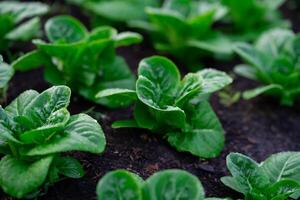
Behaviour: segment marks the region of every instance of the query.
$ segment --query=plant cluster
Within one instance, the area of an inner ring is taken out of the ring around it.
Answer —
[[[4,51],[8,46],[11,42],[20,41],[26,41],[33,38],[39,32],[40,26],[40,20],[39,16],[43,15],[48,12],[48,6],[42,3],[34,2],[30,2],[23,3],[15,1],[2,1],[0,4],[0,51]]]
[[[259,163],[244,155],[237,153],[232,153],[227,156],[227,166],[232,176],[223,177],[221,180],[225,185],[238,192],[244,194],[246,200],[283,200],[291,198],[296,199],[300,199],[300,152],[281,152],[283,153],[278,153],[271,156],[264,161]]]
[[[248,63],[246,64],[239,65],[235,67],[235,72],[245,77],[261,82],[264,86],[244,92],[244,98],[249,99],[264,93],[280,98],[280,104],[292,106],[296,100],[300,98],[300,36],[293,33],[292,31],[283,29],[274,29],[263,34],[254,45],[252,45],[245,43],[238,43],[234,48],[236,53]]]
[[[111,88],[121,88],[134,89],[135,78],[124,59],[116,54],[116,47],[125,46],[138,43],[143,39],[140,34],[129,32],[125,32],[118,34],[114,28],[106,26],[96,28],[89,33],[83,25],[77,20],[69,16],[56,16],[47,21],[45,28],[46,35],[50,43],[47,43],[41,40],[34,40],[33,43],[37,46],[37,50],[28,53],[16,60],[12,65],[17,70],[23,71],[32,69],[37,67],[44,66],[45,70],[45,79],[49,82],[55,85],[66,85],[87,99],[106,106],[113,108],[121,106],[127,106],[122,103],[120,104],[108,104],[104,101],[99,101],[94,98],[96,93],[104,89]]]
[[[67,109],[70,101],[71,90],[65,86],[55,86],[41,93],[33,90],[26,91],[20,95],[10,104],[4,109],[0,106],[0,154],[4,155],[0,161],[0,186],[4,191],[12,196],[19,198],[26,197],[34,197],[40,193],[43,185],[46,187],[60,180],[60,176],[65,176],[71,178],[79,178],[83,176],[84,172],[80,163],[74,158],[61,155],[62,152],[77,151],[81,151],[99,154],[104,150],[106,143],[105,137],[101,128],[97,121],[85,114],[70,115]]]
[[[165,137],[171,145],[175,147],[178,151],[184,151],[203,158],[210,158],[218,156],[224,145],[224,135],[222,126],[207,100],[208,96],[212,93],[231,83],[232,79],[223,72],[211,69],[207,69],[194,73],[189,73],[181,80],[179,71],[173,62],[163,57],[156,56],[144,59],[140,62],[138,70],[138,79],[136,83],[136,91],[125,89],[110,89],[99,92],[95,97],[114,104],[116,101],[135,102],[134,116],[134,120],[114,122],[113,127],[117,128],[124,127],[135,127],[148,129]]]
[[[167,170],[155,173],[145,181],[142,178],[135,174],[124,170],[116,170],[109,173],[104,176],[99,182],[97,188],[97,194],[99,200],[119,200],[123,199],[130,200],[157,200],[168,199],[172,200],[176,199],[187,200],[223,200],[219,198],[205,198],[205,193],[201,183],[198,178],[191,174],[185,171],[181,170],[174,170]]]

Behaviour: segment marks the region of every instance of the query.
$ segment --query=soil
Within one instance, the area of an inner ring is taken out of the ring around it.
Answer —
[[[175,168],[187,170],[197,176],[202,182],[208,197],[230,197],[236,199],[243,197],[226,187],[220,182],[220,177],[228,174],[225,164],[226,155],[231,152],[240,152],[248,155],[261,162],[271,154],[282,151],[300,151],[300,139],[299,135],[300,125],[300,104],[290,108],[279,106],[274,99],[266,97],[260,97],[250,101],[241,100],[230,107],[226,107],[220,103],[218,95],[214,95],[211,100],[212,105],[223,125],[226,135],[226,145],[220,157],[209,160],[201,160],[187,153],[179,153],[161,138],[155,136],[146,130],[134,129],[123,129],[115,130],[110,127],[111,123],[116,120],[127,119],[131,118],[132,108],[120,110],[110,110],[87,101],[73,93],[69,109],[73,115],[80,112],[86,112],[96,118],[102,126],[107,139],[107,146],[105,152],[101,155],[95,155],[84,153],[70,153],[83,163],[86,173],[85,177],[77,180],[67,179],[60,182],[51,187],[46,195],[38,198],[42,200],[91,200],[96,199],[95,190],[97,182],[105,173],[115,169],[126,169],[136,173],[145,178],[160,170]],[[39,69],[32,72],[17,73],[10,84],[7,102],[9,102],[26,89],[33,89],[41,91],[50,87],[43,79],[43,70]],[[135,72],[138,63],[142,58],[156,54],[147,42],[140,45],[119,49],[118,53],[124,57]],[[243,78],[237,77],[233,84],[233,90],[243,90],[256,86],[253,82]],[[282,9],[285,16],[291,18],[295,24],[298,18],[297,11],[293,11],[285,5]],[[234,63],[226,63],[219,68],[229,72]],[[12,199],[0,192],[0,199],[6,200]],[[294,29],[299,31],[299,27],[294,25]]]

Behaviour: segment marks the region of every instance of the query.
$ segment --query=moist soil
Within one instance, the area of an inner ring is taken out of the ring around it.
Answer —
[[[107,148],[100,156],[86,153],[68,153],[81,161],[87,174],[81,179],[65,179],[50,187],[46,195],[38,198],[42,200],[91,200],[96,199],[95,191],[97,182],[105,173],[117,169],[127,169],[145,178],[160,170],[177,168],[186,170],[197,176],[202,182],[208,197],[230,197],[234,199],[243,198],[239,194],[227,188],[220,182],[220,178],[228,174],[226,167],[226,155],[231,152],[239,152],[250,156],[259,161],[264,160],[271,154],[283,151],[300,151],[300,103],[292,108],[280,106],[274,99],[267,97],[260,97],[250,101],[242,100],[228,107],[221,104],[218,95],[212,95],[211,103],[223,125],[226,137],[226,145],[220,157],[209,160],[202,160],[187,153],[179,153],[165,141],[146,130],[138,129],[111,129],[111,123],[116,120],[128,119],[132,117],[132,108],[114,110],[110,110],[87,101],[73,93],[69,109],[72,114],[83,112],[90,114],[101,124],[107,139]],[[29,72],[15,74],[8,91],[7,102],[12,100],[25,90],[30,89],[42,91],[51,86],[43,80],[43,69],[39,69]],[[147,41],[142,44],[119,49],[118,53],[125,58],[135,73],[140,60],[145,57],[157,54]],[[231,88],[235,91],[239,91],[252,88],[257,85],[251,81],[237,76]],[[299,31],[299,27],[294,25],[300,20],[296,10],[292,10],[285,4],[282,9],[284,16],[291,19],[294,23],[293,29]],[[210,65],[217,66],[217,68],[229,72],[238,60],[231,63],[220,64],[211,61]],[[78,15],[78,8],[60,8],[62,13],[68,12],[87,22],[85,16]],[[15,51],[31,49],[31,45],[25,44],[18,47],[14,47]],[[14,199],[4,195],[0,190],[0,200],[6,200]],[[184,75],[186,70],[181,70]],[[184,69],[181,64],[180,69]]]

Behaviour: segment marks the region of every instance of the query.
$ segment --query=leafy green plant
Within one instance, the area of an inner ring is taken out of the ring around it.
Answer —
[[[149,178],[145,182],[142,178],[135,174],[125,170],[117,170],[110,172],[103,177],[99,182],[97,186],[97,194],[99,200],[120,200],[124,199],[129,200],[165,200],[169,199],[192,200],[222,200],[218,198],[205,198],[205,193],[201,183],[198,178],[191,174],[185,171],[173,169],[174,170],[167,170],[156,173]]]
[[[4,192],[12,196],[19,198],[38,195],[41,190],[42,185],[48,186],[60,180],[61,175],[72,178],[79,178],[83,176],[84,172],[80,163],[75,159],[71,157],[65,157],[60,153],[72,151],[83,151],[97,154],[103,152],[106,144],[105,137],[101,128],[97,121],[85,114],[70,115],[67,109],[70,99],[71,90],[65,86],[55,86],[41,93],[33,90],[26,91],[19,96],[10,104],[4,109],[0,106],[0,153],[5,155],[0,162],[0,185]]]
[[[183,61],[191,67],[196,67],[193,65],[199,61],[199,57],[209,55],[214,55],[220,58],[229,56],[232,54],[231,43],[226,37],[219,32],[213,30],[212,26],[226,14],[226,10],[221,6],[219,2],[210,3],[203,1],[177,0],[166,0],[161,8],[147,8],[146,11],[149,18],[149,22],[139,21],[130,22],[131,26],[141,28],[150,32],[156,49],[162,52],[170,53]]]
[[[283,200],[291,198],[298,199],[300,196],[300,152],[283,152],[272,155],[260,164],[246,156],[238,153],[232,153],[227,156],[227,166],[232,176],[223,177],[221,180],[226,186],[245,195],[245,200]]]
[[[116,55],[116,48],[122,46],[130,45],[135,43],[139,43],[142,39],[140,34],[129,32],[125,32],[118,34],[116,30],[107,26],[97,28],[89,33],[83,25],[75,19],[69,16],[58,16],[48,20],[45,26],[46,34],[50,43],[39,40],[33,40],[34,44],[37,46],[37,50],[28,53],[18,59],[13,63],[13,67],[17,70],[23,71],[42,66],[45,68],[45,79],[49,82],[55,85],[68,85],[72,89],[87,99],[103,105],[109,106],[114,108],[127,105],[120,105],[106,104],[106,102],[98,101],[94,98],[96,93],[104,89],[111,88],[125,88],[134,89],[135,78],[124,59]]]
[[[247,78],[261,82],[264,86],[244,92],[243,97],[249,99],[264,93],[280,98],[281,105],[293,105],[295,100],[299,99],[300,95],[300,36],[293,33],[292,31],[280,29],[274,29],[263,34],[258,40],[255,45],[251,45],[244,43],[238,43],[234,48],[236,53],[248,63],[246,64],[239,65],[235,67],[235,72]]]
[[[94,26],[101,25],[105,25],[113,23],[121,23],[126,24],[133,20],[146,20],[147,16],[145,12],[145,7],[156,7],[160,5],[160,0],[102,0],[67,0],[71,3],[79,6],[87,11],[88,15],[92,15],[92,21]]]
[[[227,10],[227,16],[226,23],[228,23],[230,28],[229,32],[232,32],[238,40],[254,40],[263,32],[271,28],[278,27],[289,27],[289,22],[282,20],[281,15],[277,9],[286,1],[284,0],[243,0],[243,3],[239,0],[221,0],[222,4]]]
[[[3,62],[3,59],[1,55],[0,56],[0,98],[4,98],[6,95],[6,91],[8,87],[8,83],[14,74],[14,69],[9,65]]]
[[[2,51],[6,49],[10,42],[19,41],[26,41],[30,39],[35,36],[38,32],[40,28],[40,20],[39,16],[40,16],[48,12],[48,6],[44,4],[36,2],[28,2],[6,1],[2,1],[0,4],[0,51]]]
[[[134,120],[114,122],[113,127],[117,128],[126,127],[135,127],[148,129],[163,136],[173,146],[179,151],[184,151],[203,158],[209,158],[218,156],[222,149],[224,144],[224,138],[223,129],[217,117],[206,99],[212,93],[231,83],[232,79],[223,72],[211,69],[207,69],[194,73],[189,73],[180,81],[180,74],[175,64],[164,57],[155,56],[141,60],[138,70],[138,79],[136,83],[136,91],[125,89],[110,89],[99,92],[95,97],[113,104],[120,102],[135,102],[134,116]]]

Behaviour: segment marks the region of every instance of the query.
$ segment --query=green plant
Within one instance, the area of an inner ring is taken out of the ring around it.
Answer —
[[[166,0],[161,8],[147,8],[146,11],[150,22],[138,21],[130,22],[131,26],[141,28],[150,32],[156,49],[162,52],[166,52],[172,54],[192,67],[198,62],[200,56],[214,55],[220,58],[229,56],[232,54],[231,43],[226,37],[219,32],[215,31],[212,26],[226,14],[226,10],[221,6],[219,2],[209,3],[204,1],[178,0]]]
[[[14,74],[14,69],[10,66],[2,61],[4,60],[0,54],[0,98],[5,98],[6,94],[6,91],[8,87],[8,83]]]
[[[138,34],[130,32],[126,32],[118,34],[115,29],[106,26],[97,28],[89,33],[81,23],[75,19],[69,16],[58,16],[48,20],[45,26],[46,35],[51,43],[46,43],[40,40],[33,40],[34,44],[37,46],[37,50],[28,53],[18,59],[13,63],[13,67],[17,70],[23,71],[42,66],[45,66],[45,79],[49,82],[55,85],[68,85],[72,89],[87,99],[103,105],[109,106],[114,108],[127,105],[119,105],[107,104],[102,101],[98,101],[94,98],[96,93],[104,89],[118,87],[132,89],[134,88],[135,78],[124,59],[116,55],[116,48],[122,46],[130,45],[141,41],[142,37]]]
[[[179,151],[184,151],[203,158],[209,158],[218,156],[222,149],[224,144],[224,138],[223,129],[217,117],[206,99],[212,93],[231,83],[232,79],[223,72],[211,69],[207,69],[194,73],[190,73],[180,80],[180,74],[175,64],[163,57],[155,56],[140,61],[138,72],[138,79],[136,83],[136,91],[124,89],[110,89],[99,92],[96,97],[108,103],[125,102],[129,104],[129,102],[135,102],[134,116],[134,120],[114,122],[113,127],[117,128],[126,127],[135,127],[148,129],[163,136],[173,146]]]
[[[237,44],[234,49],[237,54],[247,62],[247,64],[239,65],[235,67],[235,72],[245,77],[261,82],[264,86],[244,92],[243,97],[249,99],[264,93],[280,98],[281,104],[290,106],[293,105],[294,101],[300,97],[300,36],[288,30],[278,29],[274,29],[263,34],[258,40],[255,45],[251,45],[244,43]]]
[[[272,155],[260,164],[246,156],[238,153],[232,153],[227,156],[227,166],[232,176],[223,177],[221,180],[226,186],[245,195],[245,200],[283,200],[291,198],[298,199],[300,196],[300,152],[283,152]]]
[[[19,41],[26,41],[30,39],[35,36],[38,32],[40,28],[40,20],[39,16],[44,14],[48,12],[48,6],[44,4],[36,2],[28,2],[6,1],[2,1],[0,4],[0,51],[5,50],[8,46],[10,42]]]
[[[65,157],[60,153],[72,151],[83,151],[97,154],[103,152],[106,144],[105,137],[101,128],[97,121],[85,114],[70,115],[67,109],[70,99],[71,90],[65,86],[55,86],[41,93],[33,90],[26,91],[19,96],[10,104],[4,109],[0,106],[0,153],[5,155],[0,162],[0,185],[4,192],[12,196],[19,198],[38,195],[41,190],[42,185],[48,186],[60,180],[61,175],[72,178],[79,178],[83,176],[84,172],[82,166],[76,159],[69,157]]]
[[[97,194],[99,200],[120,200],[124,199],[129,200],[169,200],[173,199],[188,200],[222,200],[218,198],[205,198],[205,193],[201,183],[198,178],[191,174],[185,171],[181,170],[174,170],[167,170],[156,173],[149,178],[145,182],[142,178],[135,174],[124,170],[117,170],[110,172],[103,177],[99,182],[97,186]]]
[[[278,27],[289,27],[289,22],[282,20],[281,15],[277,9],[286,1],[284,0],[243,0],[243,3],[239,0],[221,0],[223,6],[227,9],[227,13],[225,22],[229,24],[230,29],[229,32],[233,33],[238,40],[254,40],[263,32],[271,28]]]
[[[88,15],[92,15],[92,22],[94,26],[101,25],[105,25],[113,23],[121,23],[125,24],[129,23],[133,20],[146,20],[147,16],[145,12],[145,7],[155,7],[159,6],[161,0],[67,0],[71,3],[79,6],[89,12]]]

